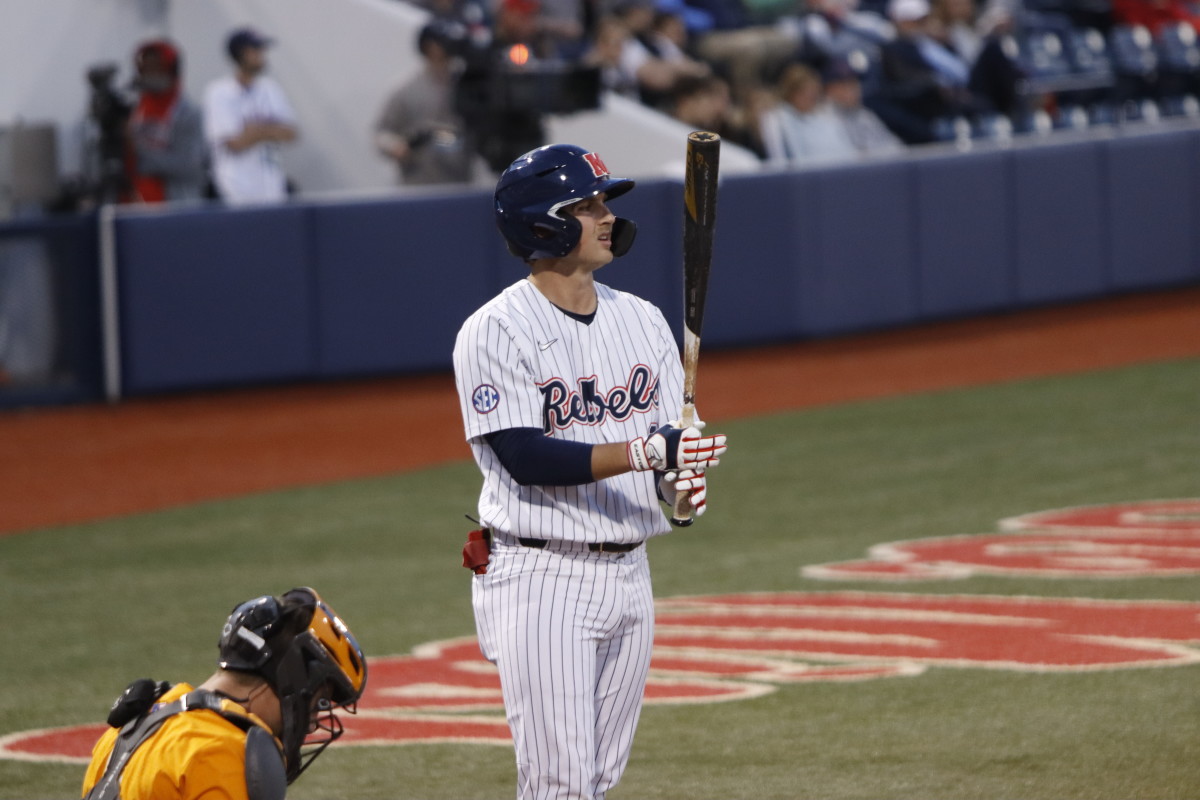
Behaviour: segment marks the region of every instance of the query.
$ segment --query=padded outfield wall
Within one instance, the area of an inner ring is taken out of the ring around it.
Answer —
[[[1200,130],[1193,126],[1134,135],[1070,140],[1054,136],[1040,144],[965,153],[932,151],[910,159],[730,178],[722,181],[704,344],[716,348],[837,335],[1200,282]],[[494,226],[488,193],[472,190],[349,202],[309,202],[262,209],[191,208],[152,213],[121,210],[113,222],[112,294],[117,315],[111,319],[110,391],[125,396],[189,389],[446,370],[458,325],[474,308],[525,273],[524,264],[506,253]],[[637,190],[614,203],[614,212],[636,220],[640,232],[631,253],[602,270],[600,280],[651,299],[675,322],[681,317],[682,191],[677,180],[640,181]]]

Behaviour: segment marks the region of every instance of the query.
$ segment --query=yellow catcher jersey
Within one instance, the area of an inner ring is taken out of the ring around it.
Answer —
[[[245,773],[246,733],[214,711],[199,709],[177,714],[166,720],[156,732],[132,753],[121,779],[121,800],[249,800]],[[103,776],[120,729],[110,728],[98,740],[84,778],[82,795],[86,796]],[[193,686],[181,682],[159,698],[159,703],[169,703],[193,691]],[[224,701],[227,710],[245,716],[269,732],[269,728],[258,718],[231,701]]]

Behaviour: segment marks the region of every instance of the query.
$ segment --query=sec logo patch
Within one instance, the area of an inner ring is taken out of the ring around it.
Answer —
[[[483,384],[475,388],[472,395],[472,403],[475,410],[481,414],[487,414],[499,407],[500,395],[494,386],[487,384]]]

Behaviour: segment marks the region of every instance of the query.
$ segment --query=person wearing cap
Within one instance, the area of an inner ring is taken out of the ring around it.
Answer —
[[[165,39],[156,39],[142,43],[134,53],[135,87],[139,94],[128,123],[128,156],[126,161],[130,202],[143,203],[183,200],[197,200],[202,197],[206,179],[206,154],[201,110],[187,98],[182,89],[182,57],[175,43]]]
[[[455,54],[466,46],[467,28],[463,24],[448,20],[434,20],[423,26],[417,37],[417,48],[423,60],[423,68],[389,95],[376,123],[374,140],[378,152],[396,165],[401,183],[409,185],[468,183],[473,179],[475,160],[464,121],[455,108]]]
[[[630,251],[638,228],[632,220],[616,216],[608,204],[634,190],[635,180],[614,177],[597,151],[559,142],[521,155],[499,178],[493,198],[496,225],[511,254],[528,264],[529,272],[467,317],[457,335],[452,359],[466,437],[483,479],[477,507],[482,528],[469,532],[462,563],[472,571],[472,602],[481,654],[497,665],[505,710],[513,736],[518,800],[601,800],[618,784],[629,760],[643,700],[653,646],[654,608],[646,541],[673,530],[664,511],[678,500],[699,517],[707,506],[706,470],[716,467],[727,446],[724,434],[705,435],[703,421],[682,422],[683,372],[678,344],[660,309],[645,300],[603,284],[595,274]]]
[[[900,138],[910,145],[937,141],[936,127],[939,120],[975,113],[969,87],[970,69],[960,57],[931,35],[931,8],[928,0],[889,0],[888,13],[896,29],[896,37],[881,48],[881,79],[879,88],[868,101],[869,105]]]
[[[266,50],[274,42],[253,29],[243,28],[233,32],[227,39],[226,51],[234,66],[233,73],[213,81],[207,86],[204,99],[205,133],[211,152],[215,188],[220,198],[231,205],[283,201],[288,196],[288,183],[282,160],[281,145],[295,141],[298,135],[296,115],[282,87],[265,72],[267,68]]]
[[[883,156],[897,154],[905,150],[905,145],[879,118],[873,111],[863,105],[863,93],[861,75],[847,59],[835,58],[827,62],[821,72],[825,95],[832,111],[844,130],[846,137],[858,153],[863,156]]]
[[[290,785],[343,730],[337,713],[353,713],[366,685],[367,667],[364,654],[346,624],[313,589],[302,586],[278,596],[264,595],[236,605],[224,625],[218,643],[218,669],[198,687],[142,679],[131,683],[112,705],[107,720],[110,726],[96,743],[83,780],[82,797],[88,800],[280,800]]]

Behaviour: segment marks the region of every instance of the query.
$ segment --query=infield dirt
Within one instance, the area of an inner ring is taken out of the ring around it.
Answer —
[[[250,493],[391,473],[469,457],[451,375],[433,375],[298,386],[245,389],[135,399],[115,404],[15,411],[0,414],[0,534],[93,520]],[[709,421],[887,396],[1200,356],[1200,287],[833,339],[703,353],[698,384],[698,406]]]

